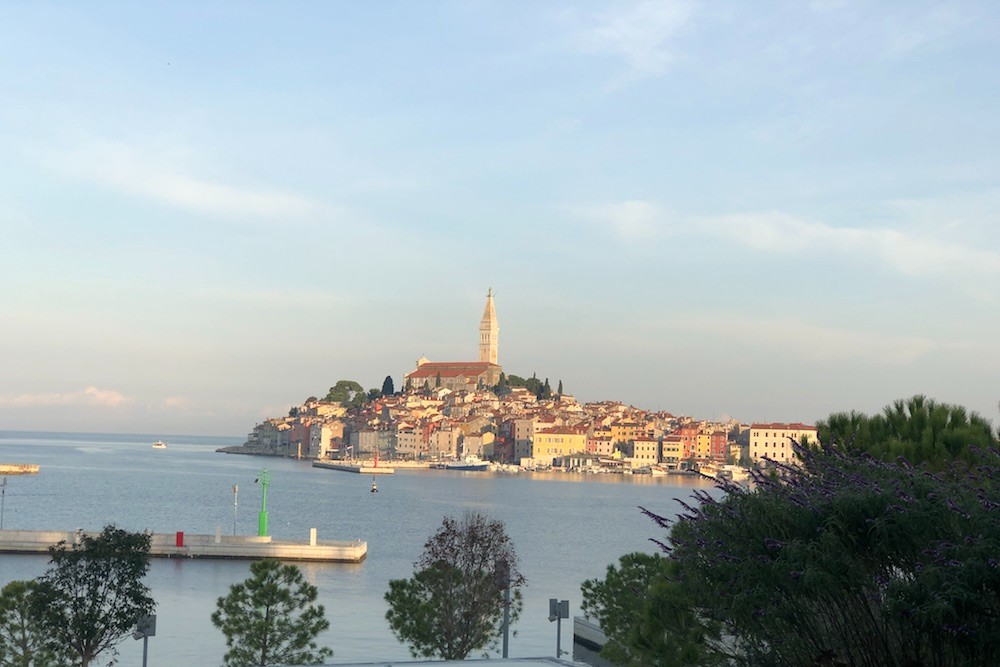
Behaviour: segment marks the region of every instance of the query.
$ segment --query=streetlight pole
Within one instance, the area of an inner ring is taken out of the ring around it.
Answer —
[[[234,495],[234,505],[233,528],[233,535],[235,536],[237,533],[237,515],[238,493],[238,484],[234,484],[232,488]]]
[[[3,528],[3,520],[5,497],[5,493],[7,482],[7,477],[4,475],[0,481],[0,530],[4,529]]]

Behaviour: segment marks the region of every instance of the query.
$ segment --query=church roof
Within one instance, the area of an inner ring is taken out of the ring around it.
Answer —
[[[415,379],[428,378],[435,378],[439,373],[442,377],[477,376],[494,369],[501,369],[499,365],[488,362],[427,362],[422,364],[415,370],[405,375],[409,378]]]

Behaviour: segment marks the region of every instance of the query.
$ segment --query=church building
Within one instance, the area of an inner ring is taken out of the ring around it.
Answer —
[[[498,335],[499,327],[496,315],[492,291],[489,289],[483,316],[480,323],[479,350],[479,361],[449,362],[432,362],[422,356],[417,362],[417,369],[404,375],[405,386],[418,389],[424,386],[431,388],[442,387],[454,390],[474,390],[480,387],[491,387],[497,384],[503,369],[498,363]]]

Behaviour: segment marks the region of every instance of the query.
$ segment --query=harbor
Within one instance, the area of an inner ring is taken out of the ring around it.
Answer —
[[[317,539],[317,529],[311,528],[309,540],[303,542],[286,539],[275,539],[270,536],[222,535],[219,528],[214,535],[180,533],[151,533],[150,556],[168,558],[258,560],[264,558],[273,558],[285,561],[331,562],[358,563],[365,559],[367,552],[367,542],[361,540],[345,541],[322,541]],[[63,541],[69,544],[79,543],[82,531],[52,531],[0,530],[0,553],[45,554],[50,548]]]

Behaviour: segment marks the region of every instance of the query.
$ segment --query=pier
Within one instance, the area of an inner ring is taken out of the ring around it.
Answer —
[[[333,462],[313,461],[312,467],[329,469],[361,474],[394,474],[394,468],[385,466],[369,465],[365,463],[341,463]]]
[[[170,558],[234,559],[255,560],[273,558],[285,561],[337,562],[358,563],[367,556],[367,542],[359,540],[351,541],[317,541],[316,529],[311,529],[309,541],[274,540],[271,536],[244,536],[222,535],[220,528],[214,535],[175,533],[153,533],[151,537],[150,556]],[[47,554],[49,548],[61,541],[71,544],[79,542],[79,532],[0,530],[0,553]]]
[[[7,475],[38,474],[40,466],[36,464],[10,463],[0,463],[0,476]]]

